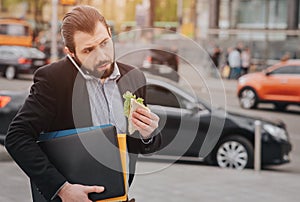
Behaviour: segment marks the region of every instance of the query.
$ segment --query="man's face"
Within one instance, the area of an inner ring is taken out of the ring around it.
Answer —
[[[105,26],[99,21],[96,25],[95,31],[92,35],[84,32],[78,31],[74,33],[75,50],[77,59],[81,63],[81,67],[89,72],[93,75],[99,78],[106,78],[112,73],[113,69],[114,54],[113,43],[111,38]]]

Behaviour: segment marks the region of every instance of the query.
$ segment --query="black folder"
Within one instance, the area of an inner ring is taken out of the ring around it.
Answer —
[[[67,178],[68,182],[75,184],[92,185],[105,186],[105,191],[101,193],[93,193],[89,194],[89,198],[94,201],[117,197],[126,195],[126,191],[122,169],[122,165],[118,143],[116,128],[112,126],[102,128],[98,128],[84,132],[79,133],[56,138],[38,142],[41,149],[45,152],[49,159],[62,174]]]

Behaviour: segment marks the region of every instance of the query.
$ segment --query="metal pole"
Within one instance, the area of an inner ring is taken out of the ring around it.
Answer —
[[[197,3],[198,0],[194,0],[192,4],[192,21],[194,26],[193,27],[194,31],[193,35],[193,39],[196,40],[197,28],[197,5],[198,1]]]
[[[154,28],[155,16],[155,0],[150,0],[149,3],[150,3],[149,14],[149,24],[147,26],[151,27],[149,28]]]
[[[177,32],[180,33],[181,33],[182,30],[181,29],[183,21],[183,0],[177,0],[177,13],[178,25]]]
[[[57,24],[58,20],[57,17],[58,13],[57,8],[58,4],[58,0],[52,0],[52,12],[51,29],[51,62],[56,61],[58,56],[57,53],[57,29],[58,31]]]
[[[261,121],[256,120],[254,124],[255,124],[255,135],[254,152],[254,170],[256,171],[260,171],[261,169],[261,124],[262,126]]]

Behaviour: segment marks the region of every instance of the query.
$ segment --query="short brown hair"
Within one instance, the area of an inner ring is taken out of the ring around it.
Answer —
[[[105,19],[103,15],[101,15],[97,9],[93,7],[85,5],[81,5],[74,8],[64,16],[61,29],[61,33],[64,41],[65,46],[68,47],[71,52],[75,53],[74,33],[77,31],[85,32],[90,34],[94,33],[97,22],[100,21],[106,27],[109,34],[110,34],[108,26]]]

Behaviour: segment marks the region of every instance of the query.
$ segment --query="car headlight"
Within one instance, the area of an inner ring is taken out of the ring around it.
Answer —
[[[246,82],[246,78],[242,77],[241,77],[238,79],[238,83],[241,85],[245,84]]]
[[[266,131],[277,140],[281,140],[288,141],[288,137],[286,131],[282,128],[278,127],[274,125],[268,124],[264,124],[263,127],[264,130]]]

